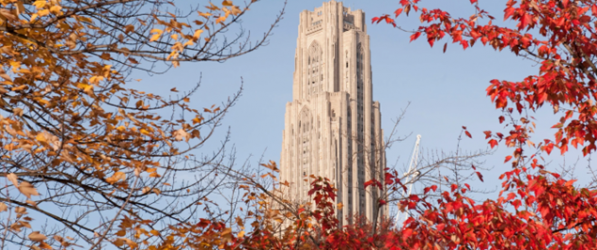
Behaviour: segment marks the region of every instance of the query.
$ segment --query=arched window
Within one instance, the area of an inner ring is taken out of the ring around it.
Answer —
[[[306,91],[307,95],[315,94],[319,88],[319,84],[324,80],[322,66],[322,58],[323,52],[321,48],[315,40],[311,45],[308,51],[308,63],[307,76],[308,74],[307,80]]]
[[[300,166],[299,172],[303,172],[307,175],[311,174],[311,144],[310,140],[311,138],[311,131],[313,128],[313,118],[311,113],[307,107],[304,107],[301,111],[299,115],[299,131],[298,138],[300,138],[300,155],[297,155],[299,160]],[[300,182],[302,190],[303,195],[306,195],[308,188],[308,184]],[[299,177],[299,179],[303,177]]]
[[[358,87],[361,88],[362,88],[363,76],[364,68],[363,70],[364,60],[364,52],[361,43],[359,43],[357,47],[357,75]]]

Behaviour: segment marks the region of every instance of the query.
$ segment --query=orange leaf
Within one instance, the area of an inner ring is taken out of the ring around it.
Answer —
[[[510,155],[506,157],[504,163],[505,163],[511,160],[512,156]]]

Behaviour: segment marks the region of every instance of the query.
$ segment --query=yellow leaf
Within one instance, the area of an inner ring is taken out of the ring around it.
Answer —
[[[45,133],[38,133],[36,137],[36,140],[42,142],[47,142],[46,138],[44,134]]]
[[[151,42],[155,41],[159,39],[163,32],[162,30],[158,29],[153,29],[149,32],[155,34],[150,38],[150,42]]]
[[[46,1],[44,0],[38,0],[33,3],[33,4],[37,9],[41,9],[41,8],[45,7],[46,3]]]
[[[38,15],[39,14],[35,13],[31,15],[30,21],[31,23],[35,21],[38,16]]]
[[[107,182],[111,184],[113,184],[121,180],[124,181],[126,178],[126,174],[122,172],[118,171],[119,172],[114,173],[111,177],[107,178],[106,179]]]
[[[159,236],[161,234],[156,230],[154,229],[150,231],[150,233],[156,236]]]
[[[150,134],[149,131],[145,130],[146,129],[142,129],[140,130],[141,134],[148,135]]]
[[[161,34],[155,34],[150,38],[150,42],[152,42],[158,40],[160,38]]]
[[[61,6],[53,6],[50,8],[50,12],[57,14],[59,13],[62,8]]]
[[[78,82],[77,87],[86,91],[92,88],[93,88],[93,86],[88,84],[83,83],[79,83]]]
[[[220,17],[216,19],[216,24],[221,23],[219,22],[224,22],[225,21],[227,17],[225,16],[220,16]]]
[[[18,91],[28,88],[28,86],[26,85],[20,85],[20,86],[12,88],[12,91]]]
[[[198,14],[206,18],[207,18],[212,15],[210,13],[198,12]]]
[[[240,231],[237,236],[238,238],[242,238],[243,237],[245,233],[244,230],[242,231]]]
[[[197,29],[194,34],[193,37],[196,39],[200,38],[201,33],[202,35],[203,30],[201,29]]]
[[[50,10],[46,9],[44,9],[37,12],[37,14],[41,17],[46,16],[46,15],[50,14]]]

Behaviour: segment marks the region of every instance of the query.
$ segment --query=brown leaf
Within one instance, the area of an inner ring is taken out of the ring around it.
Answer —
[[[16,207],[15,210],[16,213],[20,215],[28,213],[26,211],[26,208],[24,207]]]
[[[7,210],[7,205],[5,203],[1,202],[0,203],[0,212],[8,211]]]
[[[50,245],[42,241],[42,243],[41,241],[39,245],[42,249],[46,249],[50,250],[53,249]]]
[[[33,241],[37,241],[39,242],[47,239],[47,237],[39,232],[40,231],[35,231],[28,235],[28,238]]]
[[[38,196],[39,196],[39,194],[36,189],[33,185],[27,182],[21,182],[18,187],[19,191],[29,199],[31,199],[31,195]]]
[[[64,242],[64,238],[58,235],[54,235],[54,236],[53,238],[57,241],[61,243]]]
[[[0,16],[2,16],[9,20],[17,20],[17,16],[15,15],[10,11],[4,8],[0,9]]]
[[[11,173],[6,176],[8,180],[12,182],[15,187],[18,187],[18,178],[15,173]]]
[[[36,202],[35,202],[31,200],[26,200],[26,203],[29,204],[34,207],[38,207],[37,206]]]
[[[14,114],[18,116],[22,116],[23,114],[23,109],[21,108],[14,108],[13,111]]]
[[[174,132],[173,135],[175,137],[176,141],[180,141],[184,138],[185,138],[187,142],[190,138],[190,135],[183,129],[179,129]]]

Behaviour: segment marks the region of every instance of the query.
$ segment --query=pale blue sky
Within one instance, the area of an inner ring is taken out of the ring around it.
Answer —
[[[443,42],[439,42],[431,49],[424,39],[409,44],[409,34],[385,24],[372,24],[368,21],[368,31],[371,41],[374,99],[381,103],[382,129],[391,130],[392,122],[406,105],[411,102],[405,118],[398,128],[401,135],[414,134],[406,140],[387,151],[388,162],[392,163],[400,156],[398,164],[402,166],[408,162],[416,134],[422,134],[422,148],[429,150],[454,151],[462,126],[467,126],[474,138],[461,141],[464,149],[487,149],[487,143],[482,132],[486,130],[499,131],[507,135],[508,129],[498,123],[501,111],[495,109],[485,91],[491,79],[510,80],[520,80],[529,75],[537,73],[538,67],[532,62],[515,56],[509,51],[497,52],[480,44],[465,51],[455,44],[449,43],[447,52],[442,54]],[[299,12],[321,6],[322,0],[289,0],[284,18],[274,32],[268,45],[248,55],[221,63],[203,63],[185,64],[163,75],[156,76],[138,75],[144,80],[139,84],[152,91],[163,93],[174,86],[181,90],[192,87],[202,73],[202,87],[191,103],[198,108],[219,104],[239,88],[241,76],[244,80],[244,91],[241,99],[228,115],[220,132],[225,132],[227,126],[231,127],[232,141],[236,145],[238,160],[242,161],[252,154],[251,162],[256,163],[262,154],[265,161],[272,160],[279,162],[284,124],[285,104],[292,99],[292,81]],[[283,5],[283,0],[262,0],[253,7],[244,20],[243,26],[249,30],[255,39],[265,31]],[[386,13],[392,13],[398,6],[398,0],[350,0],[344,2],[347,7],[364,10],[367,19]],[[497,188],[499,174],[511,168],[503,163],[504,156],[513,151],[502,146],[494,155],[486,158],[486,166],[495,167],[493,171],[485,173],[485,184],[473,183],[490,188]],[[469,16],[475,11],[468,0],[424,0],[422,6],[443,8],[456,16]],[[552,138],[553,131],[549,128],[557,118],[548,106],[540,114],[536,114],[538,128],[535,141],[545,138]],[[480,0],[480,5],[496,17],[496,22],[501,22],[506,1]],[[419,18],[411,15],[397,19],[398,24],[406,28],[414,28],[420,25]],[[553,165],[562,163],[564,157],[553,157]],[[578,152],[566,156],[567,161],[576,160]],[[584,162],[578,173],[583,176],[586,172]]]

